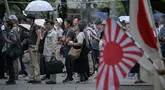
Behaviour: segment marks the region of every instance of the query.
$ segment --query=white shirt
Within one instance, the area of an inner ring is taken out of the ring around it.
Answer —
[[[83,32],[80,32],[77,36],[76,38],[78,43],[83,43],[83,42],[85,38],[85,36]]]
[[[61,37],[64,31],[60,28],[61,29],[57,29],[57,27],[55,27],[56,29],[56,31],[59,37],[60,36]]]
[[[43,55],[48,56],[52,56],[52,53],[55,53],[55,49],[57,46],[58,37],[57,32],[53,29],[49,31],[48,32],[48,33],[45,39],[44,46],[44,50]]]
[[[103,50],[103,40],[100,40],[99,45],[99,49],[100,51]]]

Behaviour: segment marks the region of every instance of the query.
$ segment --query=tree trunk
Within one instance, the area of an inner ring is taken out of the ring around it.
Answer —
[[[2,20],[5,15],[5,7],[4,3],[1,3],[0,6],[0,12],[1,10],[0,16],[0,20],[1,18]]]

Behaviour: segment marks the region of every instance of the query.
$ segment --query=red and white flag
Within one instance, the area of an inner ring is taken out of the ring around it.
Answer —
[[[116,22],[114,19],[108,19],[104,35],[103,46],[103,48],[100,55],[100,60],[99,64],[97,80],[97,84],[96,86],[97,90],[118,90],[119,87],[121,82],[126,76],[127,74],[141,57],[143,55],[141,51],[129,37],[120,27]]]
[[[146,53],[150,58],[150,59],[155,60],[159,59],[160,57],[158,50],[158,47],[156,39],[154,36],[153,29],[154,23],[152,15],[150,10],[149,0],[130,0],[130,33],[135,41],[140,45],[140,46]]]

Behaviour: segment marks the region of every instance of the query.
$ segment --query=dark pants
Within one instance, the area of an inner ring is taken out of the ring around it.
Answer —
[[[46,62],[44,56],[43,57],[43,67],[42,67],[44,70],[45,75],[46,73],[46,78],[50,78],[50,74],[47,69],[46,66]],[[41,70],[42,70],[42,69],[41,68]]]
[[[3,78],[4,76],[4,71],[5,73],[4,69],[5,69],[4,56],[2,52],[2,49],[4,45],[4,43],[1,39],[0,41],[0,78]]]
[[[43,75],[45,74],[45,62],[44,57],[41,53],[40,58],[40,74]]]
[[[6,58],[7,62],[7,69],[9,72],[9,81],[15,81],[15,75],[13,62],[12,58]]]
[[[165,43],[162,43],[161,46],[161,52],[163,57],[165,57]]]
[[[67,47],[66,51],[67,53],[66,54],[65,67],[66,65],[67,78],[71,80],[74,78],[72,78],[73,72],[73,63],[69,56],[68,55],[69,49]]]
[[[21,69],[20,74],[28,75],[27,74],[27,72],[25,70],[25,66],[22,61],[23,56],[22,54],[19,58],[21,66]]]
[[[73,78],[72,79],[73,72],[73,68],[72,61],[67,55],[65,62],[66,69],[67,75],[67,79],[68,77],[71,81]]]
[[[3,56],[1,52],[0,53],[0,78],[6,77],[4,76],[5,70],[4,72],[5,65]]]
[[[97,69],[98,68],[94,66],[99,63],[99,57],[98,59],[99,55],[99,50],[94,50],[93,48],[92,53],[92,58],[94,65],[93,65],[96,71]]]

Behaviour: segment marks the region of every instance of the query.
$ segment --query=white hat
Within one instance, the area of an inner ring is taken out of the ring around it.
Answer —
[[[10,15],[9,18],[11,20],[18,20],[16,16],[17,15]]]
[[[61,24],[63,23],[63,20],[60,18],[56,18],[57,22]]]

